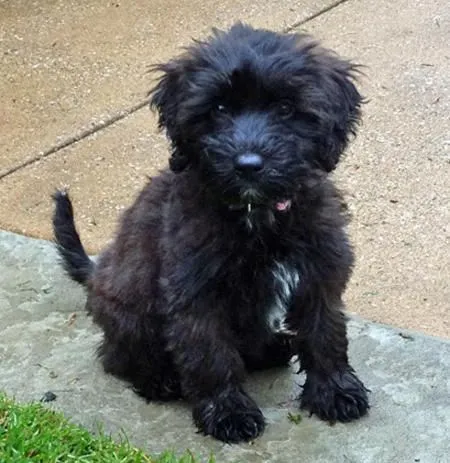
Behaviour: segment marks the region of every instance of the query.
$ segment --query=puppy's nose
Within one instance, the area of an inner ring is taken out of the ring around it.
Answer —
[[[243,172],[255,172],[261,170],[263,167],[263,160],[262,156],[256,153],[245,153],[238,156],[235,161],[235,165],[237,169]]]

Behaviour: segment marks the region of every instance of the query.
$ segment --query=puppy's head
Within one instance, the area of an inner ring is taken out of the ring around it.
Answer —
[[[203,180],[222,200],[231,204],[267,205],[282,211],[290,205],[290,198],[313,177],[330,172],[335,168],[359,120],[362,99],[354,84],[355,66],[321,47],[308,36],[299,34],[281,34],[237,24],[227,32],[217,31],[205,42],[196,42],[181,56],[156,68],[163,73],[154,90],[151,104],[159,111],[159,125],[165,129],[172,143],[171,169],[177,173],[188,167],[199,170]]]

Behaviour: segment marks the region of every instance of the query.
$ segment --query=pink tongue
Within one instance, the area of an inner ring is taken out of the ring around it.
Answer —
[[[275,206],[278,211],[285,211],[289,209],[291,205],[291,200],[287,200],[280,202],[276,203],[276,205]]]

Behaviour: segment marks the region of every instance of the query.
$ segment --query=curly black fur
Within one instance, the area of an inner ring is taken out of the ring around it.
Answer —
[[[217,395],[203,399],[196,403],[193,409],[193,416],[194,422],[202,433],[213,436],[227,443],[236,443],[249,440],[262,433],[265,427],[265,421],[262,413],[252,398],[247,395],[240,387],[231,387],[222,389]]]
[[[321,377],[320,375],[310,372],[304,385],[301,400],[301,407],[310,411],[311,414],[315,414],[320,418],[328,421],[332,423],[337,421],[344,422],[348,422],[358,418],[366,413],[369,406],[367,395],[368,391],[363,384],[357,377],[351,368],[340,370],[334,372],[328,376]]]
[[[56,191],[53,197],[56,207],[53,220],[53,228],[59,254],[60,254],[63,267],[71,278],[81,284],[85,284],[93,272],[94,265],[87,255],[82,245],[74,223],[73,214],[73,207],[66,191]]]
[[[158,110],[160,126],[165,129],[172,144],[171,169],[152,179],[122,218],[115,240],[100,256],[95,266],[88,260],[76,232],[69,198],[61,192],[55,195],[54,229],[58,247],[69,275],[88,287],[87,308],[105,335],[99,353],[106,371],[130,381],[138,392],[148,400],[186,399],[192,403],[194,420],[200,431],[230,443],[256,438],[264,429],[264,418],[254,402],[241,387],[247,371],[287,365],[292,356],[298,355],[307,374],[301,405],[324,419],[346,421],[363,416],[369,408],[365,386],[355,376],[348,362],[346,329],[342,298],[353,264],[353,253],[344,229],[347,222],[344,203],[326,174],[334,169],[358,123],[362,99],[354,84],[355,66],[325,50],[304,34],[279,34],[238,24],[226,32],[216,31],[206,42],[197,42],[180,57],[156,68],[163,72],[153,92],[152,106]]]

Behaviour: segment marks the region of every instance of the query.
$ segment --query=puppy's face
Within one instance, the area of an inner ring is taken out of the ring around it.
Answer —
[[[353,83],[354,66],[320,47],[307,36],[295,34],[283,35],[238,24],[226,32],[216,31],[208,41],[197,43],[188,49],[184,55],[157,68],[164,73],[153,93],[152,105],[158,109],[160,126],[165,128],[173,146],[170,166],[176,173],[188,167],[198,169],[203,182],[225,203],[273,207],[281,211],[290,206],[290,200],[299,189],[308,187],[312,179],[334,169],[359,119],[361,98]]]

